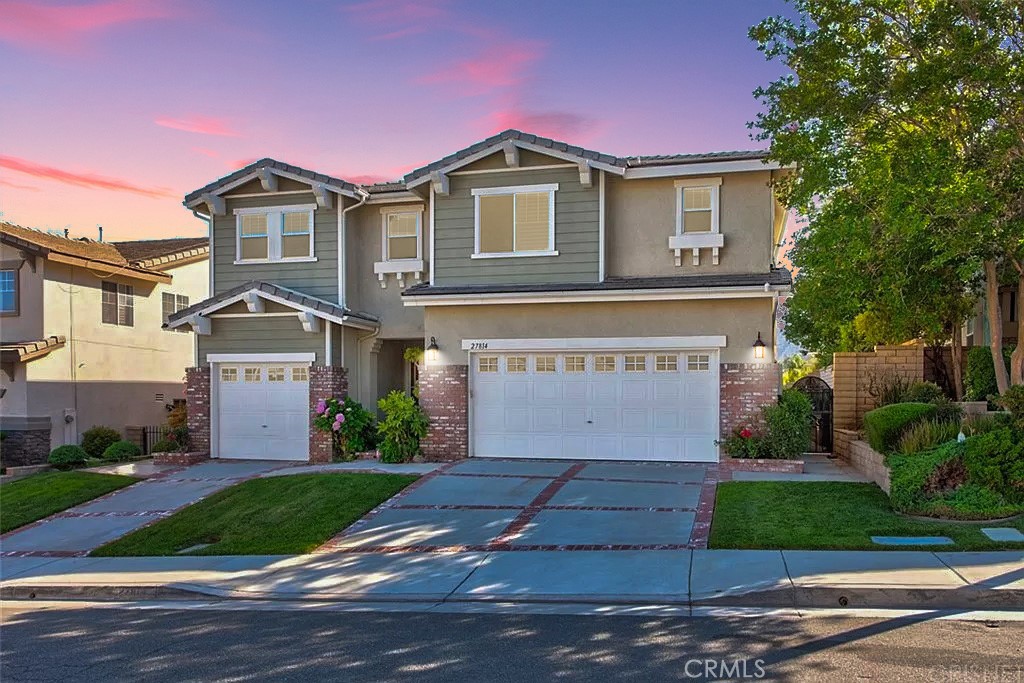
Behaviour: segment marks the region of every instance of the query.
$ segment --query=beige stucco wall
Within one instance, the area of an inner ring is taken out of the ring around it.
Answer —
[[[184,369],[194,363],[192,333],[177,333],[162,329],[162,293],[166,291],[188,296],[191,303],[205,299],[208,286],[207,261],[203,260],[166,271],[174,278],[170,284],[148,282],[112,276],[109,280],[134,285],[134,327],[109,325],[101,323],[101,278],[91,270],[50,262],[45,264],[47,277],[42,289],[43,335],[65,335],[69,343],[46,356],[23,365],[27,398],[24,409],[28,416],[50,416],[53,423],[52,445],[78,440],[82,431],[98,423],[120,429],[129,424],[159,424],[166,419],[165,404],[183,396]],[[65,428],[65,410],[76,413],[76,420]]]
[[[676,266],[674,252],[668,245],[669,237],[675,234],[676,190],[674,178],[624,180],[611,174],[606,174],[606,271],[609,276],[671,276],[699,274],[768,272],[772,257],[773,203],[769,171],[718,174],[722,181],[720,189],[720,231],[724,236],[719,265],[713,265],[710,249],[701,250],[700,266],[693,266],[690,253],[684,252],[681,266]]]
[[[43,329],[42,305],[43,289],[43,277],[46,265],[42,258],[35,259],[36,269],[34,273],[28,262],[23,262],[18,249],[0,243],[0,260],[6,268],[22,263],[18,270],[19,290],[19,316],[0,316],[0,337],[4,342],[40,339],[47,334]]]
[[[426,308],[425,337],[435,336],[440,349],[438,364],[467,364],[468,353],[461,348],[463,339],[690,336],[695,335],[726,335],[727,345],[721,352],[721,362],[755,363],[752,346],[759,330],[768,345],[765,358],[774,358],[771,339],[773,301],[768,298],[751,299],[553,304],[439,306]]]

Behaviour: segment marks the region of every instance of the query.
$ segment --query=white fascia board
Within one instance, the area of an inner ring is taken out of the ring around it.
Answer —
[[[240,301],[244,301],[246,297],[254,293],[261,298],[289,307],[299,312],[307,312],[319,318],[345,326],[367,330],[375,330],[379,326],[368,321],[356,320],[346,315],[338,316],[304,306],[296,302],[256,289],[250,289],[223,301],[218,302],[202,309],[194,315],[207,316],[212,313]],[[173,323],[168,323],[168,328],[172,329],[187,322],[187,318]]]
[[[209,194],[219,196],[254,179],[263,179],[264,170],[278,176],[285,177],[310,186],[309,192],[313,194],[315,181],[300,175],[277,169],[267,168],[259,168],[237,179],[212,190]],[[337,193],[354,198],[358,198],[357,193],[329,183],[321,183],[325,188]],[[200,197],[186,206],[190,208],[205,202]],[[270,196],[278,193],[268,192]]]
[[[757,159],[750,160],[730,161],[713,161],[671,165],[644,167],[632,167],[626,169],[623,178],[628,179],[671,177],[704,175],[720,173],[772,170],[783,168],[779,163],[772,161],[767,162]],[[784,168],[794,167],[791,165]]]
[[[311,363],[315,361],[315,353],[211,353],[206,355],[206,362],[211,363],[259,363],[263,362],[300,363]]]
[[[790,290],[789,286],[770,285],[766,288],[762,286],[746,287],[717,287],[680,289],[606,290],[583,292],[543,292],[430,295],[403,297],[404,306],[448,306],[504,304],[580,303],[595,302],[726,299],[773,298]]]
[[[664,349],[703,349],[722,348],[727,345],[727,337],[723,335],[700,335],[696,336],[597,338],[539,338],[517,339],[466,339],[462,341],[462,350],[471,351],[542,351],[602,350],[607,349],[626,350],[641,349],[645,350]]]

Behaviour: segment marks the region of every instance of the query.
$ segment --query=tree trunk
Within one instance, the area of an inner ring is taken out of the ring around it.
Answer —
[[[955,401],[963,401],[962,354],[963,356],[962,324],[958,322],[953,325],[951,345],[952,379]]]
[[[1016,299],[1017,341],[1016,346],[1011,356],[1011,363],[1010,378],[1011,384],[1016,385],[1024,384],[1024,269],[1018,272],[1018,287]]]
[[[1003,334],[1001,308],[999,297],[999,283],[996,263],[993,259],[984,262],[986,293],[986,310],[990,336],[990,348],[993,359],[994,369],[998,394],[1003,395],[1009,386],[1009,378],[1002,350],[1002,338]]]

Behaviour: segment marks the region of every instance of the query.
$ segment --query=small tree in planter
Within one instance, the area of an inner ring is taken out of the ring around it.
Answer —
[[[382,462],[407,462],[419,453],[421,439],[427,434],[429,423],[427,416],[412,397],[398,391],[393,391],[378,401],[378,405],[385,415],[385,419],[378,424],[378,432],[382,439],[379,447]]]
[[[321,399],[317,402],[316,409],[317,416],[314,420],[314,426],[321,431],[331,433],[334,456],[344,461],[353,460],[357,454],[373,449],[375,445],[376,428],[374,416],[357,401],[346,396],[341,400],[334,398]]]

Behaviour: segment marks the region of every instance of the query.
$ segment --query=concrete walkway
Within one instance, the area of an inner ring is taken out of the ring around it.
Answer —
[[[1024,552],[899,552],[681,550],[677,551],[431,553],[335,553],[288,557],[243,556],[229,557],[93,558],[6,557],[0,560],[0,597],[11,599],[27,597],[156,598],[210,596],[239,599],[401,601],[438,603],[466,601],[749,606],[983,609],[1024,609]]]

